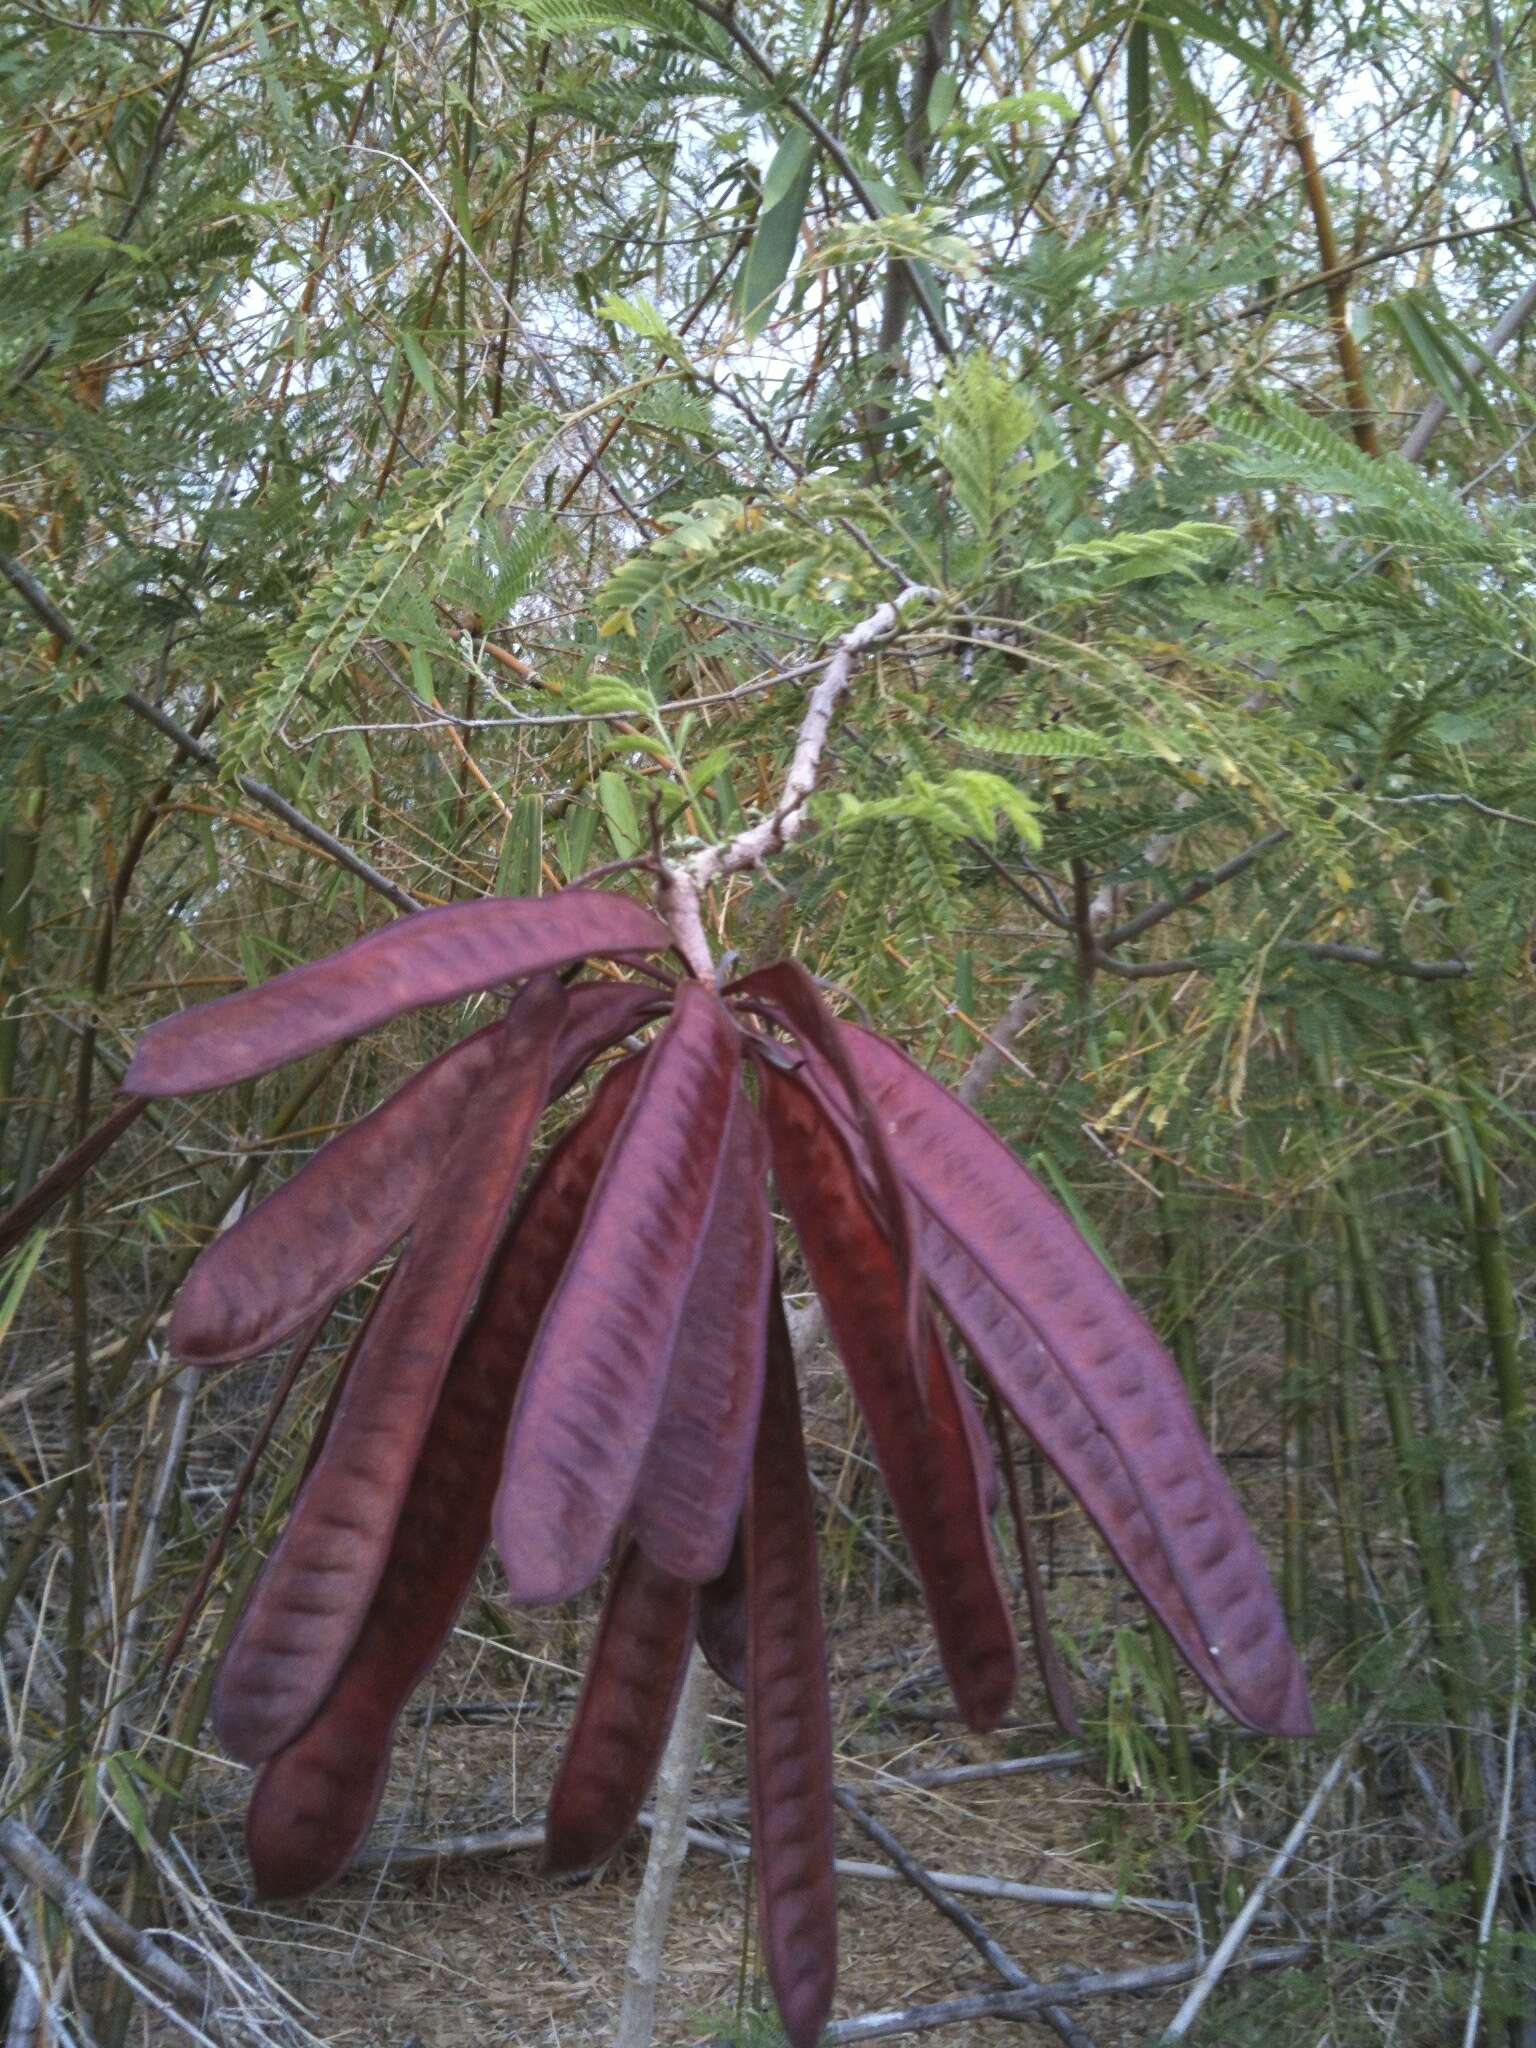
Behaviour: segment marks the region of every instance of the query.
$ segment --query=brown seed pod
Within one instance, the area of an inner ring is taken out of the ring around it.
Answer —
[[[769,1302],[767,1363],[762,1414],[744,1522],[747,1625],[746,1681],[749,1787],[763,1956],[781,2018],[793,2048],[813,2048],[825,2022],[835,1987],[837,1948],[833,1831],[833,1765],[824,1640],[817,1580],[813,1503],[806,1468],[794,1364],[777,1286]]]
[[[654,1564],[633,1541],[624,1544],[616,1558],[574,1722],[549,1800],[546,1819],[545,1865],[552,1873],[589,1868],[613,1852],[633,1826],[661,1759],[694,1640],[695,1588]]]
[[[696,983],[682,984],[666,1030],[648,1057],[640,1083],[597,1185],[562,1281],[545,1315],[512,1420],[504,1482],[494,1514],[495,1537],[513,1600],[538,1605],[572,1597],[598,1576],[630,1503],[663,1401],[676,1335],[715,1202],[739,1068],[736,1030],[719,998]]]
[[[367,1614],[454,1347],[468,1320],[505,1223],[520,1168],[545,1099],[553,1044],[564,1013],[564,993],[551,977],[528,985],[503,1027],[503,1055],[468,1124],[448,1153],[442,1175],[346,1382],[324,1449],[309,1474],[229,1646],[215,1690],[215,1725],[226,1748],[242,1761],[259,1762],[294,1740],[323,1702]]]

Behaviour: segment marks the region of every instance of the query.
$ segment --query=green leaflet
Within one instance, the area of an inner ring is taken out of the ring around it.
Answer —
[[[1081,726],[1063,724],[1040,728],[1009,728],[964,721],[952,728],[956,742],[977,751],[1023,759],[1056,760],[1086,760],[1107,759],[1122,755],[1144,754],[1149,751],[1119,737],[1111,738]]]
[[[749,338],[756,338],[772,315],[775,300],[793,261],[812,181],[814,162],[812,138],[804,128],[795,127],[783,138],[764,178],[758,226],[744,258],[737,287],[737,303]]]

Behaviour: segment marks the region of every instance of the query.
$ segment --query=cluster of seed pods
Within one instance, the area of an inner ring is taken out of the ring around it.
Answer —
[[[1237,1718],[1269,1733],[1307,1732],[1307,1692],[1261,1557],[1165,1352],[1061,1210],[988,1128],[884,1038],[833,1019],[805,970],[786,960],[717,989],[694,979],[560,979],[591,957],[634,963],[671,945],[665,925],[630,899],[576,888],[539,901],[491,900],[420,913],[319,962],[158,1024],[143,1038],[124,1085],[136,1097],[188,1094],[240,1082],[425,1005],[512,987],[504,1015],[428,1065],[206,1249],[179,1294],[170,1339],[181,1359],[210,1367],[313,1341],[339,1297],[404,1240],[343,1367],[306,1477],[232,1637],[215,1687],[215,1727],[228,1752],[257,1768],[247,1838],[258,1887],[280,1897],[316,1888],[348,1866],[376,1811],[400,1709],[440,1652],[488,1542],[494,1539],[513,1603],[563,1602],[609,1572],[591,1663],[547,1810],[547,1862],[557,1871],[592,1866],[631,1830],[658,1763],[693,1643],[744,1696],[763,1957],[789,2040],[808,2048],[826,2020],[836,1971],[832,1753],[812,1506],[766,1188],[772,1175],[855,1394],[928,1606],[948,1681],[970,1727],[996,1726],[1016,1684],[1016,1629],[991,1546],[996,1484],[989,1447],[943,1331],[957,1332],[982,1376],[1062,1476],[1203,1684]],[[596,1058],[658,1021],[651,1043],[608,1062],[585,1113],[526,1175],[540,1115]]]

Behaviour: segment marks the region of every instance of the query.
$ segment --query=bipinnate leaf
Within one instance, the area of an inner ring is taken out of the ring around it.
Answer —
[[[908,1376],[895,1368],[904,1329],[903,1291],[893,1255],[860,1183],[857,1165],[814,1096],[796,1079],[766,1066],[761,1083],[776,1176],[920,1579],[950,1688],[968,1724],[982,1731],[996,1726],[1007,1710],[1017,1679],[1017,1637],[991,1543],[973,1434],[962,1405],[967,1399],[929,1318],[926,1349],[928,1412],[919,1407]]]
[[[450,1150],[342,1391],[326,1442],[303,1485],[228,1649],[215,1690],[215,1725],[227,1751],[244,1762],[262,1761],[304,1729],[331,1688],[366,1618],[448,1367],[501,1237],[546,1094],[554,1045],[565,1013],[565,994],[553,977],[542,977],[521,992],[501,1029],[499,1059]]]
[[[555,1873],[589,1868],[614,1851],[633,1826],[661,1759],[694,1638],[695,1588],[656,1565],[631,1541],[616,1557],[575,1717],[549,1799],[546,1820],[545,1867]]]
[[[734,1540],[747,1479],[761,1400],[767,1300],[773,1261],[773,1227],[764,1189],[768,1153],[761,1126],[741,1089],[735,1095],[718,1194],[682,1316],[660,1418],[646,1454],[630,1517],[635,1540],[653,1562],[694,1585],[714,1579],[725,1569]]]
[[[671,944],[665,928],[649,911],[625,897],[574,888],[540,900],[485,899],[422,911],[381,929],[328,957],[292,970],[258,986],[174,1015],[153,1026],[141,1042],[122,1085],[139,1096],[195,1094],[251,1078],[331,1044],[359,1035],[400,1014],[562,967],[587,956],[655,952]]]
[[[669,1023],[646,1059],[639,1085],[592,1197],[568,1266],[541,1326],[513,1417],[504,1478],[494,1516],[495,1538],[514,1603],[549,1603],[572,1597],[598,1576],[630,1505],[664,1397],[680,1321],[713,1211],[740,1066],[736,1025],[716,994],[695,981],[679,985]]]
[[[1305,1682],[1258,1546],[1190,1407],[1175,1364],[1061,1209],[988,1127],[887,1041],[854,1026],[839,1026],[856,1070],[912,1191],[941,1233],[922,1227],[928,1277],[982,1369],[1094,1518],[1202,1681],[1237,1718],[1266,1733],[1299,1735],[1312,1732]]]
[[[394,1726],[407,1699],[436,1659],[485,1549],[511,1405],[537,1324],[576,1235],[585,1204],[637,1077],[637,1063],[627,1063],[607,1078],[588,1114],[570,1130],[541,1168],[496,1259],[473,1320],[456,1350],[396,1528],[384,1574],[336,1684],[309,1725],[265,1766],[255,1788],[247,1819],[247,1840],[259,1891],[268,1896],[293,1896],[327,1882],[347,1866],[367,1832],[386,1777]]]
[[[837,1970],[836,1885],[834,1871],[832,1742],[813,1512],[792,1354],[776,1278],[770,1293],[764,1399],[744,1521],[748,1620],[746,1670],[749,1792],[763,1958],[785,2032],[793,2048],[814,2048],[831,2006]]]
[[[699,1588],[697,1635],[699,1649],[718,1676],[738,1692],[746,1690],[746,1586],[744,1536],[739,1525],[724,1572]]]
[[[321,1148],[297,1174],[207,1247],[192,1267],[178,1297],[169,1332],[172,1352],[190,1363],[210,1365],[250,1358],[274,1347],[321,1304],[357,1282],[412,1225],[441,1166],[447,1146],[496,1062],[499,1024],[471,1035],[419,1071],[386,1101]],[[563,1092],[599,1052],[631,1032],[658,1003],[659,990],[630,983],[592,983],[567,990],[567,1015],[555,1049],[550,1098]]]

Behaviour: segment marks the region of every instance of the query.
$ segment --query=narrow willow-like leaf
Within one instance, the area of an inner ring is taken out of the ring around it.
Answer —
[[[814,1096],[795,1079],[768,1068],[762,1086],[775,1172],[917,1570],[951,1690],[967,1722],[978,1730],[997,1726],[1011,1700],[1017,1677],[1016,1635],[990,1538],[972,1434],[957,1377],[930,1322],[926,1352],[928,1413],[919,1408],[907,1376],[891,1362],[899,1355],[904,1321],[902,1289],[893,1256],[861,1187],[856,1164]]]
[[[123,1083],[125,1091],[142,1095],[189,1095],[248,1079],[413,1010],[568,965],[586,956],[654,952],[671,944],[665,928],[650,912],[624,897],[576,888],[539,900],[486,899],[422,911],[369,935],[335,954],[158,1023],[142,1039]]]
[[[561,1285],[546,1313],[513,1418],[504,1480],[495,1511],[495,1536],[514,1602],[547,1603],[571,1597],[598,1576],[628,1510],[666,1390],[679,1323],[713,1212],[739,1067],[737,1027],[714,992],[693,981],[680,984],[667,1028],[646,1060],[642,1078],[595,1191]]]
[[[1196,1673],[1236,1717],[1265,1732],[1304,1735],[1312,1730],[1305,1683],[1260,1551],[1194,1416],[1175,1364],[1065,1215],[997,1136],[895,1047],[858,1027],[839,1026],[859,1075],[915,1196],[948,1237],[947,1246],[925,1229],[925,1264],[942,1301],[983,1370],[1122,1555],[1133,1546],[1149,1602],[1148,1568],[1160,1557],[1180,1598],[1156,1608]],[[1123,1488],[1127,1482],[1154,1541],[1138,1541],[1127,1523]],[[1105,1464],[1096,1432],[1116,1455],[1117,1473]]]
[[[170,1327],[170,1348],[189,1363],[209,1365],[250,1358],[276,1346],[324,1301],[352,1286],[410,1228],[442,1166],[448,1145],[496,1063],[499,1025],[491,1025],[455,1046],[420,1071],[383,1104],[328,1143],[293,1177],[211,1244],[195,1262],[178,1298]],[[588,984],[567,991],[568,1014],[555,1049],[549,1096],[562,1094],[597,1054],[630,1032],[657,1004],[659,991],[629,983]]]
[[[559,984],[546,976],[520,994],[502,1031],[500,1059],[445,1163],[343,1390],[324,1448],[316,1460],[230,1644],[215,1691],[215,1724],[227,1750],[242,1761],[263,1761],[298,1735],[326,1697],[366,1618],[449,1364],[502,1234],[548,1085],[551,1056],[566,1004]]]
[[[488,1541],[490,1517],[512,1401],[543,1308],[556,1285],[605,1154],[629,1100],[638,1068],[630,1062],[607,1078],[588,1114],[564,1138],[541,1169],[499,1254],[476,1313],[458,1348],[414,1473],[378,1590],[335,1686],[308,1727],[263,1768],[248,1812],[247,1839],[259,1891],[269,1896],[292,1896],[324,1884],[345,1868],[367,1832],[385,1780],[394,1726],[407,1699],[440,1652]]]
[[[743,1092],[737,1089],[718,1195],[680,1324],[660,1418],[645,1457],[631,1515],[634,1537],[653,1562],[690,1583],[701,1584],[724,1572],[735,1537],[761,1402],[766,1308],[773,1262],[773,1228],[764,1190],[768,1151],[760,1125]]]
[[[770,1292],[764,1400],[744,1522],[747,1601],[746,1681],[749,1790],[763,1956],[783,2026],[793,2048],[814,2048],[830,2009],[837,1969],[836,1885],[834,1876],[832,1739],[813,1512],[792,1353],[776,1276]]]
[[[611,1853],[634,1825],[661,1758],[694,1639],[695,1588],[656,1565],[631,1541],[616,1558],[580,1700],[547,1807],[545,1865],[552,1873],[589,1868]]]

